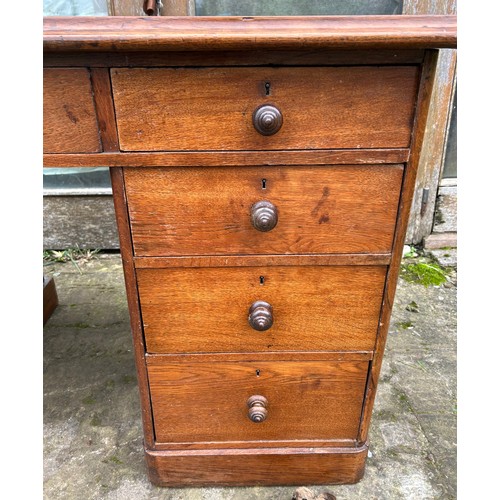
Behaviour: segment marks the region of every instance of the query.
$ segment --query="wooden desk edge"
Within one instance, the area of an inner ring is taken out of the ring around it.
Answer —
[[[118,51],[158,51],[184,50],[188,51],[276,49],[296,48],[300,50],[338,48],[455,48],[457,43],[457,16],[428,16],[402,15],[398,16],[355,16],[257,17],[119,17],[45,17],[43,23],[43,45],[45,51],[74,51],[97,52],[109,50]]]

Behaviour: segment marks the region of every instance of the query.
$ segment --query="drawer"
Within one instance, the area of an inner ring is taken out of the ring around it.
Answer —
[[[283,440],[334,439],[355,439],[358,433],[368,369],[368,361],[264,361],[212,362],[169,362],[165,359],[155,361],[148,369],[156,441],[173,443],[186,442],[242,442]],[[255,398],[248,403],[252,395],[266,398],[260,401]],[[250,419],[264,418],[263,422],[256,422]],[[266,404],[263,412],[261,404]]]
[[[417,66],[358,67],[206,68],[189,69],[183,68],[112,68],[112,83],[120,145],[123,151],[186,150],[257,150],[408,147],[415,107],[419,70]],[[275,135],[265,136],[256,131],[253,124],[253,112],[262,105],[274,105],[282,115],[282,127]]]
[[[219,255],[321,253],[374,253],[391,251],[399,200],[403,169],[402,165],[343,166],[325,167],[273,167],[147,168],[125,168],[125,182],[135,256]],[[277,220],[275,227],[263,232],[261,224],[270,215],[269,210],[276,212]],[[263,201],[270,202],[274,207],[265,212],[256,204]],[[257,220],[257,230],[253,220]]]
[[[51,68],[43,70],[43,101],[44,153],[89,153],[102,151],[89,73],[86,68]]]
[[[374,347],[386,274],[386,266],[274,266],[270,267],[221,267],[162,269],[137,269],[137,277],[147,351],[151,353],[255,352],[277,351],[358,350],[372,351]],[[249,311],[258,300],[269,305],[260,304]]]

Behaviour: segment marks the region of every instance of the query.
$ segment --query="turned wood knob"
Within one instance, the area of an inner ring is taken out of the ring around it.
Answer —
[[[258,331],[264,331],[269,329],[273,324],[272,306],[268,303],[264,301],[255,301],[251,306],[249,310],[249,314],[248,321],[252,328]]]
[[[253,114],[253,124],[255,129],[261,134],[267,136],[277,133],[281,128],[283,120],[281,112],[275,106],[269,105],[262,105],[255,110]]]
[[[268,403],[266,397],[258,395],[254,395],[249,398],[247,402],[248,409],[248,415],[249,419],[256,423],[263,422],[267,417],[267,413],[268,413],[266,408]]]
[[[260,231],[265,232],[272,230],[276,225],[278,221],[278,216],[277,209],[271,202],[265,201],[261,201],[254,204],[251,208],[251,221],[254,228]]]

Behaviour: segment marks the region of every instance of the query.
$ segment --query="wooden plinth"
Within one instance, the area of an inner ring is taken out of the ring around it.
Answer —
[[[350,484],[358,482],[364,474],[368,446],[365,444],[357,448],[290,448],[214,449],[175,451],[153,451],[145,448],[146,459],[151,482],[159,486],[179,487],[194,486],[264,486],[316,484]]]

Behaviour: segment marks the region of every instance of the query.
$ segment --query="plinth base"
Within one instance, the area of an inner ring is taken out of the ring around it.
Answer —
[[[151,482],[159,486],[249,486],[335,484],[349,484],[356,483],[363,477],[368,446],[365,444],[357,448],[281,448],[219,449],[172,451],[156,451],[145,449],[146,458]]]

